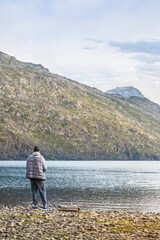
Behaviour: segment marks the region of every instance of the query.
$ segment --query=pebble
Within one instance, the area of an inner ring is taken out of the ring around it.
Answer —
[[[2,206],[0,209],[0,239],[27,239],[34,240],[39,239],[48,240],[63,239],[74,240],[78,239],[87,240],[105,240],[109,239],[132,240],[146,240],[153,239],[157,240],[160,239],[160,213],[143,213],[119,211],[120,212],[97,212],[82,212],[78,213],[58,211],[54,206],[52,211],[44,211],[41,207],[37,210],[33,210],[32,206]]]

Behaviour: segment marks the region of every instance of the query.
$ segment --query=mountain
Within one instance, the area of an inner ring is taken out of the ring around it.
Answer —
[[[146,98],[137,97],[133,96],[135,97],[131,97],[127,99],[127,102],[141,111],[142,111],[142,113],[149,115],[152,117],[153,117],[158,120],[160,120],[160,105],[157,104],[153,102]]]
[[[160,159],[160,129],[159,106],[146,99],[136,98],[125,98],[119,95],[107,94],[95,89],[50,72],[40,64],[24,63],[8,55],[0,52],[0,85],[1,89],[0,100],[0,159],[25,159],[32,151],[34,145],[41,145],[42,154],[48,159],[95,159],[99,160],[106,159],[117,159],[125,160],[130,159],[137,160]]]
[[[142,93],[136,88],[130,86],[128,87],[118,87],[114,89],[109,90],[105,93],[113,94],[117,94],[121,95],[126,98],[129,98],[135,96],[143,98],[144,97]]]

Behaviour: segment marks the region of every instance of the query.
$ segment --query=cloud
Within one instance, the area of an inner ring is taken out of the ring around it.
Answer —
[[[94,47],[86,46],[82,49],[87,50],[93,50],[98,49],[98,47]]]
[[[148,63],[138,66],[137,68],[139,71],[145,73],[147,76],[150,75],[154,77],[157,77],[159,80],[160,72],[160,62],[156,62],[158,63],[152,63],[146,64]],[[160,80],[159,81],[160,83]]]
[[[160,55],[156,55],[155,57],[155,55],[147,54],[135,54],[137,55],[132,56],[132,58],[138,60],[140,62],[150,64],[159,63],[160,61]]]
[[[158,55],[143,54],[139,54],[137,55],[132,57],[132,58],[144,63],[149,63],[147,64],[151,63],[149,64],[160,62],[160,56]]]
[[[100,44],[104,43],[104,41],[99,39],[87,38],[86,37],[86,41],[92,42],[93,43]]]
[[[152,41],[146,41],[128,42],[123,42],[113,41],[109,41],[109,45],[112,47],[118,48],[121,52],[132,53],[142,53],[154,55],[160,55],[160,40],[154,40]]]
[[[82,48],[85,50],[96,50],[102,48],[105,42],[105,41],[99,39],[91,38],[86,38],[85,41],[85,46]],[[86,43],[87,41],[87,45]]]

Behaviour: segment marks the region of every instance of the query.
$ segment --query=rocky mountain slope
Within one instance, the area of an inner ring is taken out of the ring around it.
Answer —
[[[109,90],[105,93],[113,94],[117,94],[121,95],[126,98],[131,98],[129,97],[135,96],[143,98],[144,97],[142,93],[136,88],[130,86],[128,87],[118,87],[114,89]]]
[[[0,112],[0,159],[24,159],[32,150],[34,145],[40,145],[44,156],[48,159],[135,159],[160,159],[160,131],[159,106],[155,105],[152,112],[152,102],[148,102],[137,99],[127,99],[121,96],[112,95],[104,93],[94,88],[91,88],[84,85],[52,73],[42,66],[30,63],[21,62],[6,54],[0,52]],[[148,103],[150,106],[150,113],[147,107]]]

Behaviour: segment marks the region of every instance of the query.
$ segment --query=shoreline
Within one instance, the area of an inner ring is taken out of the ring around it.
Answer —
[[[69,240],[84,239],[88,240],[92,239],[96,240],[101,239],[118,239],[122,240],[139,239],[160,239],[160,213],[143,213],[139,212],[117,211],[99,211],[73,212],[57,211],[59,210],[52,205],[52,210],[43,210],[40,206],[38,210],[34,210],[31,205],[26,206],[2,206],[0,209],[0,239],[19,239],[34,240],[45,239],[49,240],[60,239],[71,239]]]
[[[156,162],[160,161],[160,159],[47,159],[46,157],[46,161],[51,162],[56,162],[54,161],[61,162],[65,161],[67,162],[72,161],[70,162],[79,161],[81,162],[90,161],[88,162],[93,161],[110,161],[117,162],[115,161],[119,162],[121,161],[126,162],[130,161],[131,162],[145,162],[152,161],[150,162],[154,161]],[[19,161],[17,162],[22,161],[26,161],[27,159],[27,157],[23,158],[25,159],[0,159],[0,162],[3,161],[13,162],[16,161],[14,162]]]

